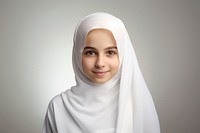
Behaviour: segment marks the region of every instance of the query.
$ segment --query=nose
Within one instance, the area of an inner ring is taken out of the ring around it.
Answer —
[[[100,68],[105,67],[105,60],[103,55],[98,55],[96,60],[95,65],[96,68]]]

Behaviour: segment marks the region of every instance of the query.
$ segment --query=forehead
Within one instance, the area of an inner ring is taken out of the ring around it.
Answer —
[[[89,31],[86,37],[86,44],[91,43],[102,43],[100,42],[104,43],[102,42],[112,43],[116,45],[116,41],[111,31],[106,29],[94,29],[90,31]]]
[[[112,36],[112,32],[110,30],[102,28],[96,28],[91,30],[87,33],[89,34],[94,33],[100,33],[111,34]]]

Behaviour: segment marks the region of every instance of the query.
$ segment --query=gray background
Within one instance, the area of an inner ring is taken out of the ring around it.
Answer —
[[[79,19],[93,12],[101,11],[110,13],[122,19],[126,26],[134,46],[139,62],[142,71],[150,91],[151,92],[159,115],[162,133],[200,133],[200,59],[200,1],[196,0],[159,0],[155,1],[149,0],[145,1],[127,0],[118,1],[114,0],[88,1],[64,1],[56,0],[52,1],[20,0],[0,0],[0,133],[40,133],[48,103],[52,97],[67,89],[74,84],[74,78],[71,63],[72,38],[75,27]]]

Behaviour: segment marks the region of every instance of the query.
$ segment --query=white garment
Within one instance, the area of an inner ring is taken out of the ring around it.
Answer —
[[[121,20],[109,14],[103,13],[93,13],[83,18],[78,25],[75,31],[74,37],[73,58],[73,66],[77,85],[52,99],[48,108],[43,128],[42,133],[160,133],[159,121],[152,98],[144,80],[137,61],[136,56],[127,32],[124,25]],[[82,70],[81,54],[85,44],[85,39],[89,31],[96,28],[101,28],[110,30],[113,34],[116,40],[119,53],[120,67],[116,75],[109,81],[103,84],[96,84],[87,79]]]

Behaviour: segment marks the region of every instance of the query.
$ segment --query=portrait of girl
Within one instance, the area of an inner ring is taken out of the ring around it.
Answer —
[[[56,95],[50,102],[46,114],[42,131],[42,133],[160,133],[159,120],[152,97],[146,84],[139,66],[135,52],[126,29],[122,21],[118,18],[110,14],[101,12],[93,13],[86,16],[79,21],[75,30],[73,41],[74,41],[72,55],[72,61],[76,84],[60,94]]]

